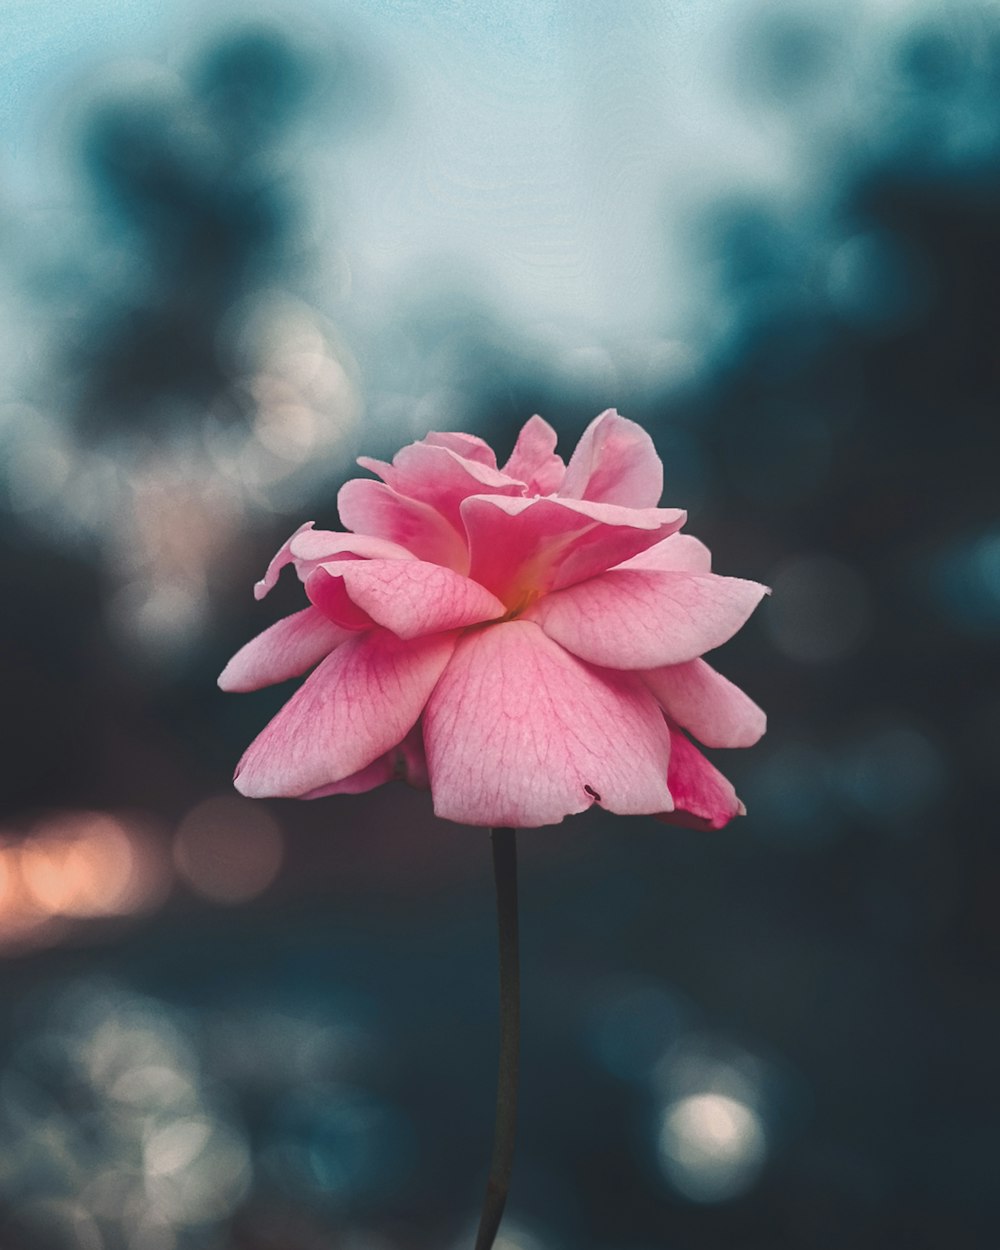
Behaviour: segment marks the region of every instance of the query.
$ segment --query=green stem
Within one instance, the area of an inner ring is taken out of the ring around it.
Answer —
[[[500,1009],[500,1045],[496,1113],[493,1154],[474,1250],[491,1250],[500,1224],[508,1193],[513,1162],[519,1069],[519,1018],[520,1014],[516,838],[514,828],[496,828],[491,834],[498,921]]]

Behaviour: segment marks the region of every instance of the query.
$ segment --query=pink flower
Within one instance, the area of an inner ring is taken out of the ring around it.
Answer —
[[[705,545],[678,532],[686,518],[681,510],[659,508],[663,468],[647,433],[610,410],[587,427],[567,466],[555,451],[556,433],[537,415],[524,425],[512,455],[501,469],[487,443],[469,434],[435,433],[402,449],[390,464],[361,458],[382,480],[349,480],[337,501],[346,534],[301,527],[277,553],[254,593],[261,599],[290,562],[304,585],[309,606],[273,625],[238,651],[218,679],[224,691],[249,691],[313,671],[246,751],[236,771],[235,787],[246,796],[315,797],[368,790],[396,776],[430,788],[438,816],[471,825],[525,827],[556,823],[596,802],[616,814],[650,814],[695,827],[720,828],[744,809],[727,779],[694,747],[688,733],[710,747],[748,747],[764,733],[765,715],[749,698],[700,658],[739,630],[767,590],[754,582],[714,575]]]

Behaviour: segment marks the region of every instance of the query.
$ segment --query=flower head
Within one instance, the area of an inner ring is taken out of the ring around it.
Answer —
[[[337,500],[346,533],[300,527],[276,554],[255,593],[261,599],[292,563],[310,605],[271,626],[234,655],[218,680],[226,691],[249,691],[314,670],[242,756],[234,783],[245,796],[309,797],[366,791],[396,776],[430,788],[438,816],[472,825],[526,827],[552,824],[595,803],[620,814],[652,814],[695,827],[719,828],[744,810],[731,785],[691,742],[689,733],[711,748],[750,746],[764,732],[765,716],[751,700],[699,657],[735,634],[767,591],[758,583],[712,574],[706,546],[679,532],[686,514],[659,506],[663,468],[647,433],[610,410],[589,425],[567,465],[555,451],[556,433],[537,415],[528,420],[502,469],[485,441],[463,433],[433,433],[399,451],[391,464],[361,459],[379,478],[347,481]]]

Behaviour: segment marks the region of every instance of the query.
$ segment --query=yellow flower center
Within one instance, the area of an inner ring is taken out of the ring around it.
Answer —
[[[528,609],[540,596],[540,591],[534,588],[518,587],[504,598],[508,606],[508,610],[505,615],[493,623],[503,623],[515,619]]]

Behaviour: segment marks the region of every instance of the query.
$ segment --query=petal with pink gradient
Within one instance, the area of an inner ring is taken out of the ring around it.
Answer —
[[[368,479],[353,479],[344,484],[338,495],[338,507],[343,525],[361,535],[372,535],[400,545],[417,558],[464,572],[468,566],[468,550],[463,536],[438,512],[427,504],[402,495],[383,483]]]
[[[299,676],[353,635],[333,623],[314,607],[307,608],[276,622],[242,647],[230,660],[218,678],[218,687],[227,692],[249,692]]]
[[[503,473],[525,484],[529,495],[547,495],[556,493],[562,484],[566,471],[566,464],[555,451],[557,436],[555,430],[537,414],[529,419],[521,429],[512,454],[502,469]]]
[[[572,454],[559,492],[562,497],[588,500],[638,508],[655,507],[659,502],[663,487],[663,468],[651,438],[641,427],[611,409],[603,413],[588,425]]]
[[[405,639],[469,626],[502,617],[506,610],[502,602],[479,584],[447,568],[420,561],[371,560],[327,564],[319,567],[311,576],[306,586],[310,599],[326,612],[328,602],[332,604],[331,619],[350,628],[351,614],[340,599],[340,587],[347,594],[349,606],[361,612],[369,624],[373,621]]]
[[[348,795],[366,793],[394,779],[395,775],[395,753],[390,750],[362,769],[338,781],[319,787],[297,797],[307,800],[311,800],[339,795]]]
[[[548,591],[593,577],[653,544],[682,526],[686,515],[677,509],[631,509],[586,501],[541,498],[523,499],[477,496],[463,502],[462,515],[469,541],[470,555],[469,576],[492,591],[510,607],[517,607]]]
[[[758,741],[766,730],[766,715],[743,691],[700,658],[687,663],[642,671],[641,676],[670,718],[708,747],[727,748],[749,747]]]
[[[644,569],[701,573],[711,573],[711,552],[701,541],[688,534],[675,533],[614,567],[626,569]]]
[[[291,545],[298,536],[313,529],[315,523],[311,521],[302,524],[279,549],[270,561],[263,577],[254,584],[254,597],[258,600],[263,599],[275,586],[282,570],[287,564],[292,563],[294,558],[291,551]]]
[[[405,547],[383,538],[357,533],[309,529],[296,534],[290,541],[290,549],[303,581],[316,565],[324,561],[339,559],[400,559],[411,560],[415,558]],[[302,571],[304,566],[307,570],[306,575]]]
[[[298,528],[273,557],[263,578],[254,585],[255,599],[261,600],[273,589],[283,568],[290,563],[295,565],[298,576],[303,582],[318,562],[322,560],[355,558],[360,559],[375,557],[405,559],[413,558],[410,552],[396,544],[369,535],[315,530],[313,522],[308,522]]]
[[[464,635],[428,702],[423,722],[429,777],[437,815],[471,825],[529,827],[558,823],[568,814],[583,811],[594,802],[619,814],[655,814],[673,807],[667,783],[669,733],[661,712],[648,690],[633,675],[599,671],[568,654],[528,621],[513,621]]]
[[[460,509],[462,501],[471,495],[494,494],[505,496],[524,496],[524,484],[508,477],[494,467],[462,457],[446,447],[415,443],[401,449],[390,465],[360,457],[358,463],[380,474],[387,485],[400,495],[428,505],[457,529],[461,530]]]
[[[496,456],[492,448],[482,439],[477,436],[459,432],[445,431],[441,432],[433,431],[428,433],[423,441],[430,445],[444,447],[466,459],[476,461],[494,470],[497,468]]]
[[[757,583],[734,578],[669,571],[614,569],[548,596],[531,606],[525,616],[538,622],[548,636],[587,662],[615,669],[644,669],[684,663],[726,642],[744,624],[767,590]]]
[[[370,615],[353,601],[342,577],[332,575],[327,569],[336,570],[347,566],[348,560],[334,564],[316,566],[306,579],[305,590],[312,604],[329,620],[346,631],[363,631],[375,628],[376,624]]]
[[[297,797],[341,780],[367,767],[406,736],[418,719],[428,697],[455,648],[454,635],[438,635],[406,642],[382,630],[353,636],[323,661],[252,743],[237,767],[235,782],[237,790],[248,797]]]
[[[364,768],[346,778],[300,796],[309,800],[341,794],[354,794],[365,793],[391,780],[402,780],[415,788],[428,789],[426,760],[424,755],[421,730],[418,723],[402,742]]]
[[[746,814],[744,806],[738,798],[732,785],[697,749],[683,733],[670,726],[670,762],[668,774],[668,785],[674,801],[674,811],[659,813],[657,818],[666,823],[706,830],[722,829],[734,816]]]

